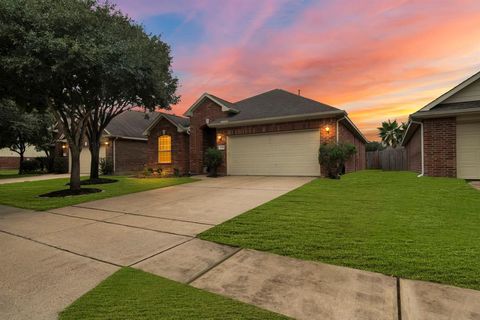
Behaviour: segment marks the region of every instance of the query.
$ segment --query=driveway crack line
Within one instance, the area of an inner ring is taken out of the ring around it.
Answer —
[[[194,281],[201,277],[224,262],[232,257],[243,249],[244,248],[237,248],[237,250],[236,250],[222,259],[218,261],[214,264],[206,269],[193,276],[191,279],[186,282],[186,284],[190,284]]]
[[[122,216],[123,215],[120,215],[103,220],[99,220],[91,218],[81,217],[77,217],[59,213],[52,212],[48,212],[46,213],[57,215],[87,220],[97,222],[109,224],[113,225],[117,225],[127,227],[138,229],[160,233],[170,234],[173,235],[187,237],[193,237],[192,235],[182,234],[173,232],[165,231],[143,227],[129,225],[116,222],[108,221],[108,219],[114,219],[114,218]]]
[[[96,258],[86,255],[71,251],[57,246],[42,242],[43,241],[35,240],[35,239],[20,235],[9,232],[8,231],[0,230],[0,232],[13,236],[21,238],[27,240],[56,249],[62,251],[79,256],[90,259],[95,261],[104,263],[118,267],[123,267],[122,265]]]
[[[128,267],[132,267],[135,265],[140,263],[144,261],[152,258],[163,253],[175,248],[195,239],[196,239],[195,237],[191,237],[191,238],[187,240],[177,244],[171,247],[167,248],[149,256],[142,259],[129,265],[128,266]]]
[[[188,223],[204,225],[209,226],[215,226],[215,224],[200,222],[193,221],[180,219],[169,218],[165,217],[148,215],[131,213],[127,212],[118,211],[114,210],[102,209],[91,207],[81,206],[75,205],[71,207],[74,207],[86,209],[102,211],[108,212],[119,213],[135,216],[139,216],[153,218],[167,220],[183,222]]]

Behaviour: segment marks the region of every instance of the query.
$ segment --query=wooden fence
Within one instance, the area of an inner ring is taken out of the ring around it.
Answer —
[[[395,148],[388,148],[384,150],[380,151],[372,151],[366,152],[367,169],[380,169],[390,171],[398,171],[407,170],[407,158],[406,149],[403,147],[399,147]]]

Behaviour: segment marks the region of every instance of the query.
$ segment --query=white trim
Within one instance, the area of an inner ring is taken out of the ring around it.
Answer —
[[[208,126],[212,128],[221,128],[243,126],[247,125],[264,124],[282,122],[298,121],[302,120],[317,119],[325,118],[337,115],[346,115],[346,112],[342,110],[334,110],[336,111],[331,111],[315,113],[305,114],[300,114],[288,116],[271,117],[265,118],[245,120],[233,121],[225,120],[221,120],[217,122],[211,123]]]
[[[474,82],[480,79],[480,72],[478,72],[465,80],[455,87],[450,90],[431,102],[421,109],[418,111],[428,111],[452,96],[461,90],[465,88]]]
[[[423,122],[414,121],[412,120],[407,128],[408,131],[408,129],[412,123],[415,123],[420,125],[421,141],[421,174],[420,174],[416,177],[420,177],[424,176],[424,136],[424,129]]]
[[[476,108],[456,109],[446,110],[442,110],[434,111],[436,110],[429,111],[425,111],[423,112],[419,111],[411,115],[412,120],[413,119],[423,119],[432,118],[445,117],[461,115],[477,114],[480,113],[480,107],[474,107]]]
[[[221,106],[221,110],[224,112],[233,112],[238,113],[238,110],[237,110],[226,105],[221,102],[217,99],[211,95],[205,91],[194,103],[184,114],[186,116],[191,116],[193,115],[193,111],[198,107],[205,97],[211,100],[220,106]]]

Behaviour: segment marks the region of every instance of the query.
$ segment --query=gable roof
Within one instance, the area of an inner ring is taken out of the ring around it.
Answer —
[[[137,111],[130,110],[120,114],[111,120],[109,124],[105,129],[107,136],[113,137],[117,137],[129,139],[146,140],[146,139],[143,135],[145,128],[149,126],[153,122],[157,116],[157,113],[148,113]]]
[[[435,108],[440,104],[460,91],[473,83],[478,80],[480,80],[480,72],[477,72],[477,73],[473,75],[456,86],[450,90],[434,100],[418,111],[419,112],[429,111],[434,108]]]
[[[230,102],[220,98],[208,93],[204,93],[200,98],[196,100],[196,102],[183,114],[186,116],[191,116],[193,115],[193,111],[205,100],[203,99],[209,99],[220,106],[221,106],[222,110],[222,111],[227,112],[237,113],[238,111],[233,103]]]
[[[337,115],[346,115],[345,111],[336,108],[302,96],[279,89],[275,89],[234,103],[234,105],[239,112],[223,119],[219,119],[208,125],[211,126],[221,126],[232,125],[250,122],[268,121],[269,120],[273,121],[281,119],[290,120],[294,120],[297,118],[307,117],[307,118]]]
[[[182,117],[170,114],[160,112],[156,112],[157,115],[153,121],[142,131],[142,135],[144,136],[148,136],[151,130],[160,120],[165,118],[167,120],[175,126],[177,127],[177,131],[180,132],[188,132],[189,124],[190,126],[190,119],[185,117]]]

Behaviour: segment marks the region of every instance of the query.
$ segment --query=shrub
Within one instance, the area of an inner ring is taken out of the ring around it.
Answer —
[[[217,175],[217,171],[218,167],[222,164],[223,158],[222,152],[215,148],[208,148],[205,153],[205,163],[207,167],[208,171],[208,176],[212,177],[216,177]]]
[[[69,166],[68,165],[68,161],[67,157],[55,157],[53,161],[52,171],[57,174],[68,173]]]
[[[41,162],[35,159],[27,159],[23,161],[22,166],[23,173],[33,173],[39,171],[41,168]]]
[[[354,145],[340,143],[342,144],[329,143],[331,144],[322,144],[319,151],[319,162],[327,171],[327,177],[334,179],[339,179],[342,170],[344,166],[346,161],[350,158],[356,153],[356,149]]]
[[[39,165],[39,170],[44,172],[48,172],[49,162],[49,158],[45,157],[36,157],[35,159],[38,161]]]
[[[99,166],[100,164],[100,173],[103,175],[112,175],[114,170],[113,169],[113,162],[109,159],[105,158],[101,158],[100,161]]]

